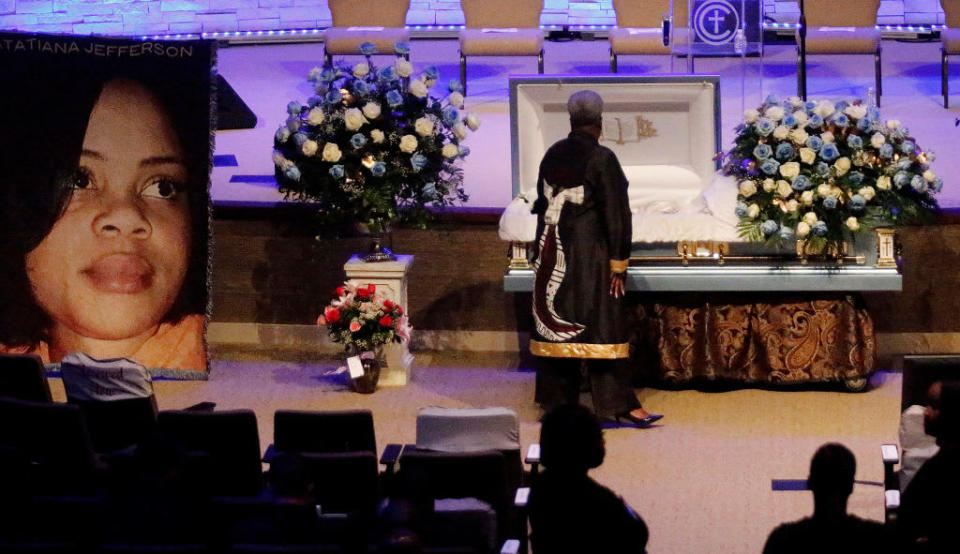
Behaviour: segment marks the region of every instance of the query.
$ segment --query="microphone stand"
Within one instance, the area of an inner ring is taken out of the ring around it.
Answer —
[[[800,66],[798,72],[798,93],[805,102],[807,98],[806,56],[806,45],[807,25],[805,15],[805,9],[804,0],[800,0],[799,37],[799,56]]]

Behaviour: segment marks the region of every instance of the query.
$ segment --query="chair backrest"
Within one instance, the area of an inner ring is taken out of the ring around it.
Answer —
[[[406,14],[410,5],[410,0],[327,0],[332,16],[333,27],[368,26],[401,27],[405,26]]]
[[[805,12],[808,29],[822,26],[847,27],[872,27],[876,24],[878,9],[882,0],[848,0],[844,1],[830,0],[805,0]]]
[[[276,410],[274,417],[274,446],[277,451],[308,453],[368,451],[377,453],[372,411],[367,410],[321,411]]]
[[[400,461],[400,479],[406,488],[418,497],[434,499],[447,498],[476,498],[486,502],[498,511],[509,506],[509,495],[502,454],[496,451],[465,453],[455,453],[435,452],[416,449],[411,451],[405,451]]]
[[[177,411],[161,411],[158,415],[158,431],[200,463],[193,464],[195,471],[203,472],[203,476],[194,476],[206,484],[209,494],[217,496],[250,496],[258,494],[262,488],[262,470],[260,456],[260,446],[256,415],[252,410],[230,410],[215,412]]]
[[[613,5],[616,16],[617,25],[621,27],[642,28],[661,28],[663,15],[669,13],[671,9],[671,0],[613,0]]]
[[[941,6],[945,14],[945,23],[949,29],[960,29],[960,0],[940,0]]]
[[[540,14],[543,8],[543,0],[461,0],[461,7],[465,16],[466,28],[539,28]]]
[[[308,453],[301,456],[307,473],[314,484],[314,493],[315,503],[321,507],[323,513],[353,514],[370,519],[374,515],[379,497],[379,468],[376,453],[371,451],[359,452],[327,453]]]
[[[48,402],[52,400],[48,383],[46,379],[44,366],[39,356],[27,354],[0,354],[0,396],[38,402]]]

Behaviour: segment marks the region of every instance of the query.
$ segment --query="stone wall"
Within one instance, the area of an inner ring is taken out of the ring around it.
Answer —
[[[323,28],[332,24],[327,0],[0,0],[0,29],[85,34],[120,34],[124,35],[317,28]],[[540,23],[545,25],[616,24],[612,0],[545,0]],[[882,0],[878,22],[886,24],[927,24],[944,21],[938,0]],[[455,25],[464,23],[458,0],[412,0],[407,17],[407,25]],[[768,15],[780,21],[795,20],[798,9],[795,0],[762,0]]]

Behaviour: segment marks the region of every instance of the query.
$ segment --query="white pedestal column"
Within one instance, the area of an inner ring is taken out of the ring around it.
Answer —
[[[401,306],[406,314],[410,313],[407,292],[407,274],[413,263],[414,255],[397,255],[397,261],[377,262],[365,262],[355,254],[343,265],[347,280],[358,286],[372,284],[389,299]],[[410,377],[410,372],[414,357],[409,351],[408,344],[404,343],[391,343],[383,347],[388,368],[380,375],[379,386],[399,386],[406,385]]]

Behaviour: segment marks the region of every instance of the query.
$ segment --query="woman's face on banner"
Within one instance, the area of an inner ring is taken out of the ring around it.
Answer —
[[[190,215],[186,187],[189,177],[178,137],[158,100],[142,85],[134,81],[116,80],[106,84],[91,113],[82,148],[79,172],[65,211],[42,242],[26,258],[28,274],[37,301],[54,322],[53,337],[66,333],[96,340],[119,340],[151,335],[175,302],[187,271],[190,253]]]

